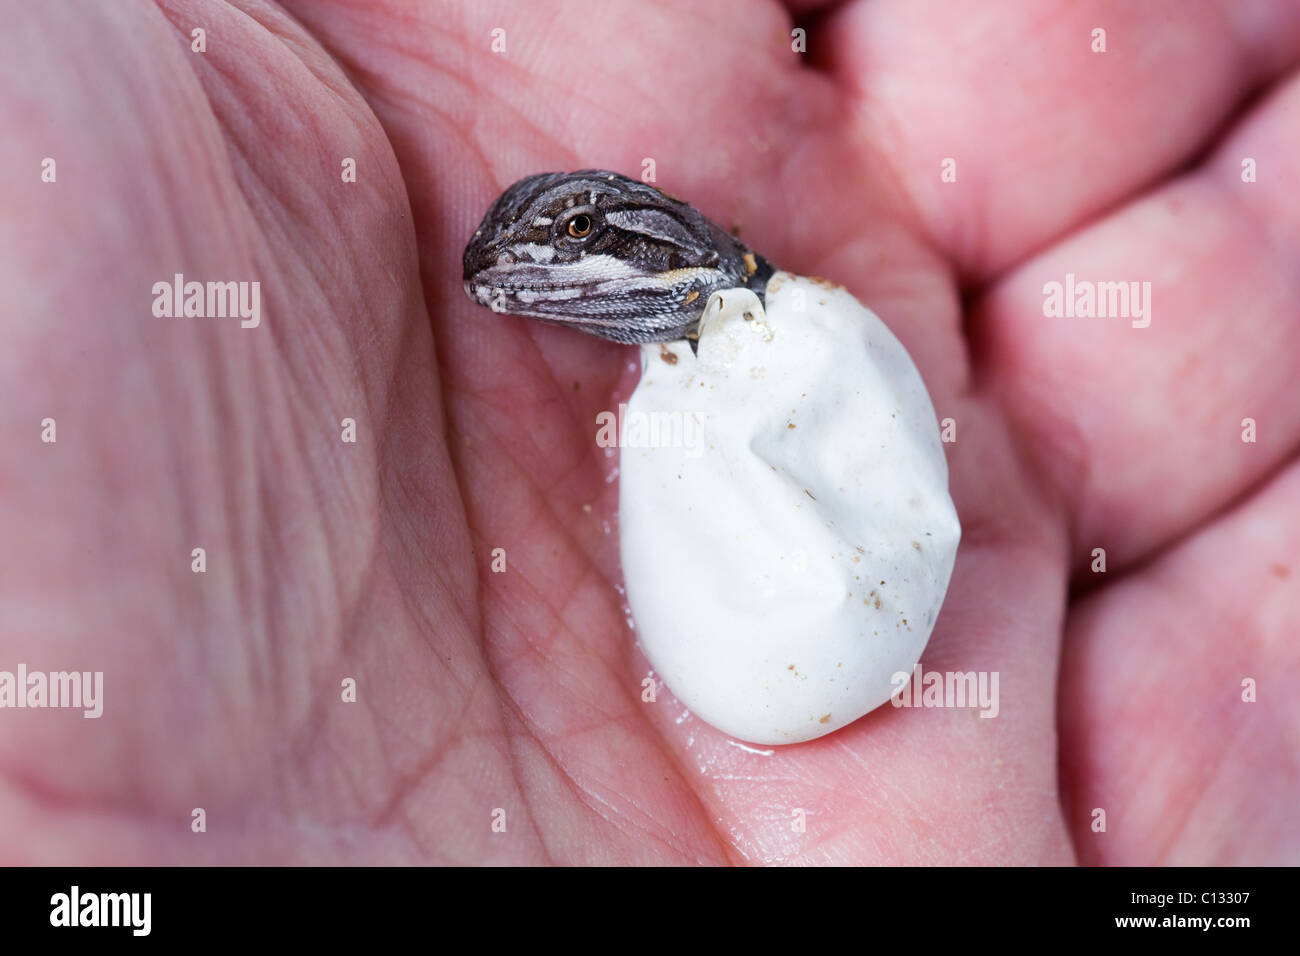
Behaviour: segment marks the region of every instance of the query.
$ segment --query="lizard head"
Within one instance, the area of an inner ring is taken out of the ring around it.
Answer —
[[[688,205],[644,183],[605,170],[537,174],[517,181],[494,202],[464,251],[463,284],[470,298],[499,312],[527,316],[579,329],[620,343],[642,343],[682,338],[695,328],[712,292],[746,286],[761,295],[774,269],[763,259]]]

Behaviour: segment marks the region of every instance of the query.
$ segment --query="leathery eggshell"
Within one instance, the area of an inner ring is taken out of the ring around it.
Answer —
[[[809,741],[849,724],[889,699],[895,673],[911,673],[928,640],[949,582],[960,534],[935,414],[921,377],[901,344],[878,317],[842,288],[781,272],[769,281],[765,308],[748,289],[714,293],[702,320],[697,357],[686,342],[642,346],[643,374],[624,411],[620,473],[620,542],[627,596],[639,639],[657,674],[694,715],[733,737],[763,745]]]

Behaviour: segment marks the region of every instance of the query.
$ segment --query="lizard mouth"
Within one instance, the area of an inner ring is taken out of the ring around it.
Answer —
[[[465,277],[464,288],[470,297],[483,302],[489,294],[515,296],[525,300],[535,297],[548,300],[564,301],[581,296],[600,297],[604,295],[616,296],[625,289],[656,290],[670,290],[707,284],[720,273],[713,269],[702,267],[681,268],[657,273],[644,273],[606,255],[559,267],[551,265],[527,266],[520,265],[496,266],[482,269]]]
[[[463,279],[467,297],[497,313],[527,316],[554,324],[580,328],[606,338],[631,344],[680,338],[699,317],[711,290],[722,276],[718,270],[700,266],[646,273],[610,256],[591,256],[573,264],[534,265],[517,262],[472,271]]]
[[[530,282],[496,283],[477,278],[465,281],[464,288],[467,295],[478,303],[490,305],[492,301],[507,297],[521,304],[528,304],[539,301],[556,302],[568,301],[593,293],[595,283],[573,284]]]
[[[563,302],[586,296],[596,297],[600,293],[596,286],[611,277],[590,269],[586,263],[576,266],[564,266],[519,263],[502,266],[489,266],[464,276],[464,288],[469,297],[482,304],[500,303],[503,298],[524,305],[536,302]]]
[[[530,317],[552,324],[578,328],[614,341],[633,344],[681,338],[697,320],[707,300],[712,270],[678,270],[668,273],[624,275],[592,274],[559,276],[554,269],[546,278],[538,275],[520,276],[520,270],[488,269],[473,274],[463,282],[467,297],[497,313]]]

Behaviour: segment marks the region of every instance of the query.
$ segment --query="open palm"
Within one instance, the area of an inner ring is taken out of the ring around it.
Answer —
[[[104,671],[104,717],[54,711],[0,712],[0,848],[7,862],[1295,862],[1300,856],[1296,627],[1300,627],[1300,409],[1293,386],[1300,361],[1300,195],[1285,178],[1300,150],[1300,17],[1284,3],[1034,4],[976,12],[962,0],[853,2],[809,15],[806,54],[791,52],[790,13],[773,3],[474,3],[165,0],[153,4],[7,3],[1,67],[4,325],[0,668]],[[461,293],[460,251],[489,202],[508,182],[531,172],[604,166],[638,176],[651,159],[659,182],[789,270],[841,281],[886,320],[909,350],[957,440],[946,446],[964,536],[950,591],[923,663],[927,670],[998,671],[1001,713],[885,708],[818,742],[769,750],[740,746],[686,713],[667,690],[642,701],[647,666],[628,624],[617,563],[617,462],[594,444],[595,420],[635,384],[636,351],[474,307]],[[263,324],[152,315],[151,284],[173,277],[262,282]],[[1152,323],[1044,316],[1042,286],[1065,277],[1152,282]],[[58,160],[57,183],[38,182],[42,157]],[[38,440],[44,418],[57,420],[57,443]],[[206,29],[207,53],[190,51],[193,28]]]

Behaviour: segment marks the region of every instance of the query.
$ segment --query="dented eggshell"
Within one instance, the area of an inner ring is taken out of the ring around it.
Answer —
[[[658,675],[694,714],[725,733],[756,744],[784,744],[810,740],[848,725],[890,698],[895,673],[911,673],[926,644],[945,596],[961,531],[947,487],[947,467],[930,397],[909,355],[882,321],[841,287],[780,272],[768,284],[765,307],[748,289],[715,293],[706,310],[695,356],[686,341],[642,347],[643,374],[625,409],[620,469],[620,542],[628,600],[641,644]]]

